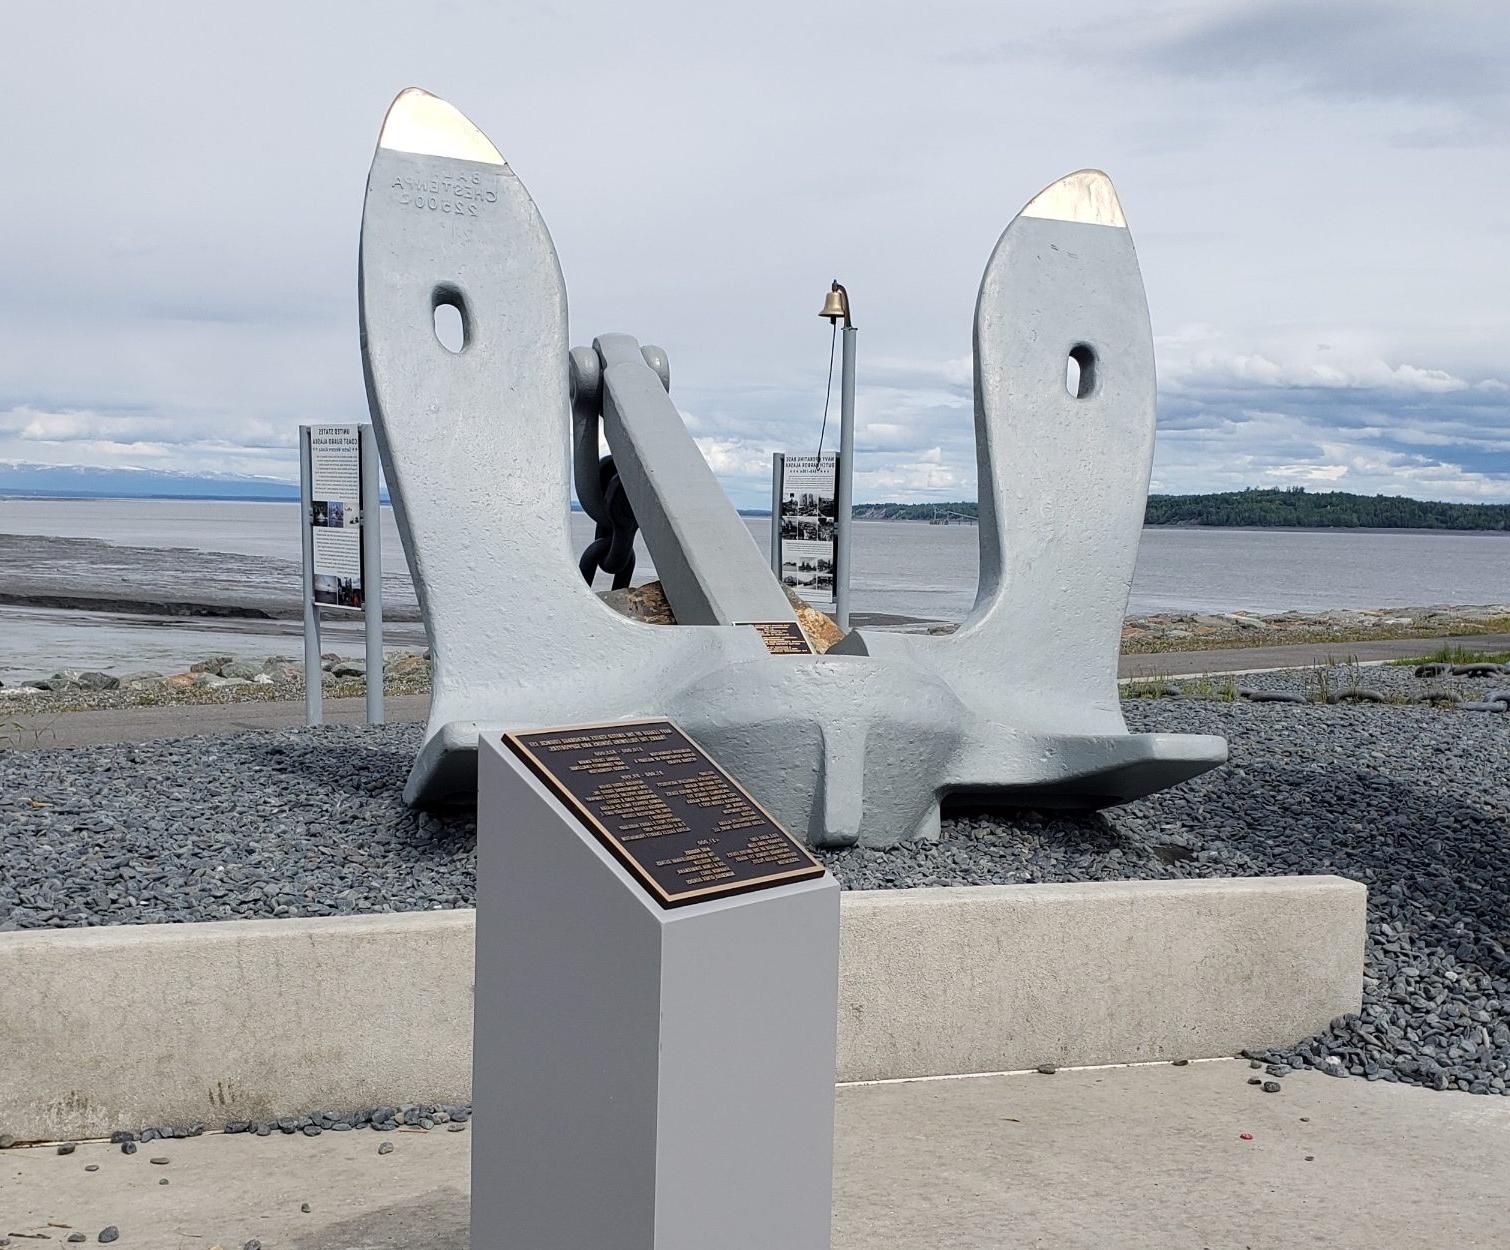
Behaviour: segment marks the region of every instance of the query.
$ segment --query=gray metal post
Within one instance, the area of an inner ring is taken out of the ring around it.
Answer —
[[[322,724],[322,677],[319,609],[313,598],[313,577],[314,557],[311,521],[313,498],[313,477],[310,426],[300,426],[300,482],[301,486],[299,516],[302,556],[301,592],[304,618],[304,669],[306,689],[306,722],[309,726]]]
[[[770,549],[772,570],[779,582],[781,579],[781,534],[780,530],[781,492],[785,456],[777,451],[772,458],[772,495]]]
[[[835,582],[835,618],[838,625],[847,630],[850,626],[849,604],[850,594],[854,448],[854,413],[857,329],[846,325],[843,329],[840,449],[837,471]]]
[[[366,719],[369,724],[382,724],[384,720],[384,668],[382,602],[381,511],[377,447],[371,425],[362,425],[359,436],[362,506],[362,577],[363,581],[366,669]]]

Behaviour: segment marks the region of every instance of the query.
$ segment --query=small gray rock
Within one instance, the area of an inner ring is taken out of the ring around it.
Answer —
[[[1056,1065],[1046,1063],[1038,1066],[1036,1070],[1039,1074],[1051,1075],[1056,1073],[1057,1069]]]
[[[379,1145],[377,1152],[380,1155],[385,1155],[393,1152],[394,1146],[392,1142],[386,1141]]]
[[[81,1231],[76,1231],[69,1234],[65,1240],[70,1243],[82,1243],[87,1241],[87,1235]]]
[[[99,1243],[107,1244],[118,1240],[120,1234],[117,1226],[111,1225],[101,1230],[97,1239]]]
[[[66,1142],[57,1146],[56,1151],[57,1155],[69,1155],[74,1153],[76,1149],[76,1143],[70,1142]]]
[[[1270,1081],[1263,1082],[1262,1087],[1263,1092],[1270,1093],[1277,1093],[1281,1091],[1282,1087],[1278,1081]]]

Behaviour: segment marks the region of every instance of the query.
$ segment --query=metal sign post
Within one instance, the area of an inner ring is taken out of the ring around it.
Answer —
[[[364,424],[358,428],[362,498],[361,516],[362,538],[362,581],[364,593],[364,614],[367,724],[375,725],[384,723],[384,663],[382,617],[381,506],[379,482],[379,456],[372,424]]]
[[[300,430],[301,534],[307,724],[316,725],[322,721],[321,606],[364,613],[367,675],[366,710],[368,724],[383,723],[383,666],[381,571],[381,517],[377,449],[371,425],[301,425]]]
[[[314,560],[312,515],[313,479],[310,426],[300,426],[300,479],[301,487],[300,522],[302,557],[301,594],[303,602],[304,637],[304,669],[306,692],[306,723],[313,726],[322,723],[322,678],[319,610],[313,598],[313,574]]]
[[[785,457],[781,452],[773,453],[770,552],[771,565],[773,572],[779,581],[781,577],[782,552],[781,535],[782,487]]]
[[[841,417],[839,462],[837,468],[836,546],[834,580],[835,621],[840,628],[848,630],[850,626],[850,582],[853,511],[854,415],[857,329],[849,324],[847,318],[842,333]]]

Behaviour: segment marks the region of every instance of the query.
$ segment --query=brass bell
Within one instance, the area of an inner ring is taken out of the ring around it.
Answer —
[[[846,290],[835,280],[826,296],[820,316],[828,319],[833,323],[842,317],[847,327],[851,323]]]

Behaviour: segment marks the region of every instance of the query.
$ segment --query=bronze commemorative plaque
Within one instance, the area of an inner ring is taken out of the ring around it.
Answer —
[[[814,655],[813,649],[800,625],[794,621],[777,622],[744,622],[759,633],[768,651],[774,655]]]
[[[504,742],[543,780],[658,903],[666,908],[820,876],[825,868],[716,763],[669,720],[557,728],[504,734]]]

